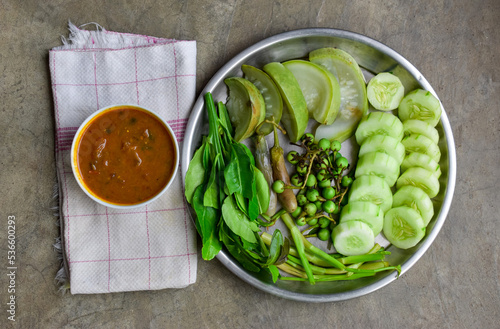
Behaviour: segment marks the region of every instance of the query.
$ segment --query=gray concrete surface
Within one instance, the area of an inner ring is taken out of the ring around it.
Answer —
[[[496,0],[380,1],[213,1],[68,1],[0,0],[0,7],[0,279],[0,328],[306,328],[397,328],[497,328],[500,318],[500,223],[499,141],[500,61],[500,2]],[[339,303],[309,304],[285,300],[264,293],[242,282],[216,261],[204,262],[200,257],[197,283],[185,289],[93,295],[61,295],[53,279],[60,265],[51,246],[58,234],[50,206],[55,181],[53,104],[48,69],[48,49],[60,45],[60,35],[67,35],[67,19],[79,24],[94,21],[111,30],[198,41],[197,91],[201,88],[223,63],[251,44],[279,32],[308,27],[327,27],[345,29],[364,34],[392,47],[416,66],[433,86],[447,110],[455,136],[458,163],[456,192],[447,221],[430,249],[412,269],[397,281],[367,296]],[[17,218],[18,275],[16,283],[17,304],[16,323],[7,320],[7,221],[9,214]]]

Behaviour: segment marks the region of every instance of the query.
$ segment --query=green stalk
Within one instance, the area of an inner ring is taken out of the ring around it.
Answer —
[[[346,273],[346,271],[335,268],[326,268],[310,264],[313,274],[318,274],[322,275],[331,274],[342,274]],[[289,254],[287,263],[292,266],[296,267],[297,269],[301,269],[300,262],[300,260]]]
[[[297,240],[301,240],[299,243],[301,244],[302,252],[307,251],[329,263],[335,267],[339,269],[346,270],[347,272],[360,273],[371,273],[373,274],[379,271],[357,268],[347,267],[339,261],[339,260],[313,245],[301,234],[290,215],[287,213],[281,216],[282,219],[291,231],[290,227],[294,227],[295,234],[294,241],[297,248]],[[400,265],[386,268],[383,270],[396,270],[400,273]],[[306,273],[312,271],[308,263],[307,262],[308,268]],[[305,258],[305,254],[302,254],[301,260]],[[301,256],[301,252],[297,249],[299,252],[299,256]],[[292,232],[292,237],[294,235]]]
[[[288,213],[281,215],[281,218],[284,222],[286,226],[290,229],[291,232],[294,231],[298,234],[297,239],[294,239],[294,242],[297,248],[297,243],[300,243],[302,245],[302,249],[307,251],[325,261],[326,261],[335,267],[341,269],[346,269],[345,265],[343,264],[333,257],[320,249],[311,244],[300,232],[298,228],[291,217]],[[299,255],[300,257],[300,250]]]
[[[213,98],[211,93],[205,93],[205,105],[208,113],[209,121],[209,137],[212,141],[215,148],[215,154],[222,154],[220,137],[217,122],[218,122],[218,118],[216,109]],[[224,168],[225,166],[224,161],[225,160],[221,159],[222,163],[221,163],[219,168]]]
[[[318,282],[344,281],[352,280],[375,275],[375,272],[371,273],[367,272],[365,273],[356,273],[352,275],[348,276],[347,274],[339,275],[318,275],[314,276],[315,280]],[[304,281],[306,280],[300,277],[282,277],[279,279],[289,281]]]
[[[305,254],[309,262],[319,266],[326,267],[332,267],[331,263],[323,260],[315,255],[312,254],[306,250]],[[270,245],[272,236],[269,234],[265,232],[263,232],[261,236],[264,242],[268,245]],[[299,255],[297,251],[293,245],[290,246],[289,254],[294,256],[299,257]],[[337,258],[341,258],[338,253],[330,256]]]
[[[385,255],[383,254],[377,254],[381,247],[379,244],[375,244],[373,248],[366,254],[364,255],[348,256],[340,258],[339,261],[343,263],[344,264],[350,264],[363,263],[369,261],[380,260],[384,259]]]
[[[308,261],[305,254],[304,243],[305,237],[304,239],[302,235],[298,228],[295,224],[291,216],[287,212],[280,217],[288,228],[290,232],[300,259],[305,272],[307,276],[308,280],[311,284],[315,284],[315,280],[313,276],[312,270]]]
[[[371,270],[371,272],[354,273],[340,274],[320,274],[314,275],[314,279],[318,282],[333,281],[339,281],[352,280],[364,277],[376,275],[374,274],[381,271],[391,270],[398,269],[390,266],[389,267],[387,262],[379,261],[381,262],[376,262],[367,264],[363,264],[360,268],[364,270]],[[281,277],[281,280],[298,281],[306,281],[307,276],[303,270],[302,270],[300,265],[287,262],[287,263],[279,265],[278,268],[287,273],[297,277]],[[335,270],[333,269],[327,269],[330,270]]]
[[[308,280],[307,274],[303,271],[296,268],[286,263],[282,263],[284,264],[277,265],[278,269],[279,269],[289,274],[305,279],[304,281]],[[286,277],[281,277],[281,279],[284,279]]]

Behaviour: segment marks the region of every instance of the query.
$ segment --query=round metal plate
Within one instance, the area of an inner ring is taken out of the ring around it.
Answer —
[[[226,101],[227,91],[223,80],[228,77],[242,75],[240,68],[243,63],[259,67],[273,61],[281,62],[292,59],[306,57],[310,51],[324,47],[336,47],[344,50],[351,54],[365,71],[375,74],[387,71],[393,72],[401,79],[407,91],[417,88],[428,90],[437,96],[429,83],[413,65],[394,50],[377,41],[362,35],[347,31],[334,29],[315,28],[298,30],[275,35],[259,42],[246,49],[232,59],[215,74],[202,91],[193,108],[185,133],[181,161],[182,178],[184,178],[188,168],[189,162],[200,143],[202,134],[207,134],[207,123],[203,95],[210,91],[216,101]],[[325,302],[346,300],[373,292],[396,280],[396,272],[380,273],[373,277],[341,282],[321,282],[311,285],[307,282],[280,281],[273,283],[270,277],[246,271],[235,261],[227,251],[222,250],[217,257],[229,270],[246,282],[264,291],[287,299],[310,302]],[[456,160],[455,147],[452,132],[446,112],[443,107],[441,120],[437,127],[440,137],[439,145],[442,155],[440,163],[442,174],[440,178],[441,190],[437,197],[433,199],[436,214],[428,225],[426,237],[416,247],[406,250],[390,247],[388,248],[393,253],[386,258],[392,264],[401,264],[402,275],[411,268],[430,246],[438,234],[447,216],[451,203],[455,186],[456,174]],[[190,216],[195,216],[192,210]]]

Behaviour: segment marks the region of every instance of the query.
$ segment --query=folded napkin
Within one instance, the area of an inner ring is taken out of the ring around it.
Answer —
[[[159,199],[144,207],[122,210],[105,207],[92,200],[82,191],[73,175],[70,162],[70,149],[73,138],[78,128],[87,117],[100,108],[118,104],[137,104],[155,111],[171,125],[182,150],[183,136],[189,113],[195,99],[196,41],[183,41],[107,31],[98,25],[96,31],[82,30],[70,23],[70,34],[68,39],[63,38],[63,45],[50,50],[49,61],[55,110],[56,132],[56,160],[60,200],[61,237],[66,267],[69,272],[71,294],[80,294],[162,289],[184,287],[196,281],[197,262],[196,247],[196,231],[190,220],[183,196],[183,190],[180,169],[168,191]]]

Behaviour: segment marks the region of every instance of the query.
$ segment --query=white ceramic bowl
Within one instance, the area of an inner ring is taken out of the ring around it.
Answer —
[[[84,192],[93,200],[105,206],[121,209],[129,209],[143,206],[156,200],[169,188],[177,173],[179,165],[179,147],[173,131],[169,124],[159,115],[153,111],[142,106],[127,104],[119,104],[105,107],[95,112],[86,119],[81,125],[77,131],[72,143],[71,152],[71,163],[74,176],[77,182]],[[152,197],[142,202],[128,205],[129,204],[119,204],[108,201],[96,195],[87,187],[83,181],[78,164],[78,160],[77,153],[81,137],[91,123],[97,118],[106,112],[115,110],[118,108],[125,108],[123,107],[129,108],[138,109],[148,113],[161,122],[168,131],[172,139],[174,146],[174,150],[175,160],[172,174],[167,184],[156,194]]]

